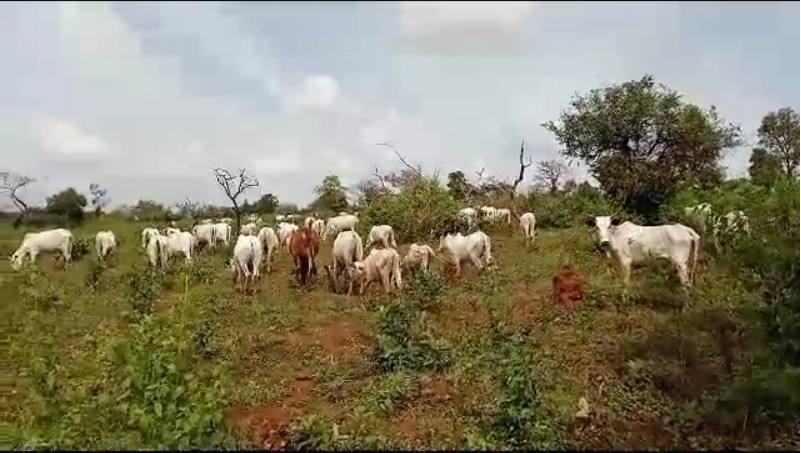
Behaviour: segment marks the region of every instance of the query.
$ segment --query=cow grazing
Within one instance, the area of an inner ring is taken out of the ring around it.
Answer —
[[[369,233],[366,247],[369,247],[374,244],[378,244],[383,247],[391,247],[396,248],[397,244],[395,240],[393,228],[389,225],[378,225],[372,227]]]
[[[117,245],[114,233],[110,231],[101,231],[96,234],[95,241],[95,247],[98,258],[104,261],[109,255],[109,254],[115,251]]]
[[[150,265],[155,267],[158,266],[164,269],[168,266],[169,258],[170,254],[169,250],[169,246],[167,237],[160,234],[153,234],[155,235],[150,235],[145,250],[148,261]]]
[[[403,260],[403,265],[410,269],[419,268],[426,272],[429,271],[431,258],[441,261],[436,255],[431,247],[425,244],[420,245],[420,244],[413,243],[411,244],[407,253]]]
[[[213,225],[214,229],[213,238],[215,246],[218,242],[222,242],[225,246],[229,245],[231,238],[231,229],[230,222],[220,222]]]
[[[526,245],[530,245],[534,241],[536,232],[536,219],[533,213],[527,212],[520,216],[519,223],[520,221],[520,229],[521,229],[525,239]]]
[[[354,262],[362,260],[364,252],[361,238],[356,231],[341,231],[337,236],[333,243],[332,254],[334,277],[339,279],[341,273],[346,270],[348,266]]]
[[[186,262],[191,263],[192,261],[192,251],[196,244],[196,240],[194,236],[187,232],[178,232],[166,236],[167,241],[168,259],[174,255],[179,253],[184,255]]]
[[[588,219],[587,224],[596,228],[599,244],[602,248],[607,248],[611,251],[621,268],[625,285],[629,286],[631,268],[632,264],[641,263],[649,257],[665,258],[672,262],[677,270],[678,277],[682,284],[688,286],[694,279],[695,270],[700,244],[700,236],[691,228],[681,224],[677,224],[654,226],[642,226],[629,222],[621,222],[608,216],[600,216]]]
[[[192,229],[192,233],[196,239],[198,244],[203,243],[208,244],[208,246],[212,248],[216,245],[215,232],[215,225],[210,223],[201,223],[203,224],[195,225]]]
[[[359,221],[358,217],[349,214],[345,214],[330,218],[326,223],[326,228],[323,235],[322,240],[325,241],[328,235],[334,235],[341,231],[350,230],[354,230]]]
[[[255,292],[260,275],[260,268],[262,257],[262,245],[258,237],[249,235],[239,235],[233,251],[233,257],[230,262],[230,267],[233,272],[234,282],[238,290]]]
[[[62,228],[58,228],[41,232],[25,234],[21,245],[10,258],[11,267],[16,271],[20,269],[23,263],[23,259],[27,254],[31,263],[35,262],[37,256],[42,252],[58,252],[64,259],[64,264],[71,262],[72,247],[74,242],[74,237],[70,231]]]
[[[300,284],[305,285],[309,280],[311,276],[317,274],[315,258],[319,250],[319,243],[315,234],[309,228],[300,228],[290,234],[289,241],[289,252],[293,258],[294,270]]]
[[[150,240],[150,237],[154,235],[160,235],[160,233],[156,228],[152,228],[150,227],[148,228],[144,228],[141,234],[141,236],[142,248],[145,249]]]
[[[385,248],[383,249],[373,249],[367,257],[363,260],[352,263],[348,268],[350,279],[348,295],[352,293],[353,286],[355,282],[359,282],[359,294],[363,295],[371,283],[375,281],[380,280],[384,288],[385,293],[389,294],[393,285],[399,289],[402,289],[402,281],[400,265],[401,261],[400,256],[396,250],[392,248]]]
[[[454,266],[455,266],[455,277],[461,276],[461,262],[469,260],[480,271],[485,265],[489,265],[492,261],[491,252],[491,244],[489,236],[481,231],[477,231],[464,237],[461,233],[444,235],[440,239],[439,251],[446,249],[451,253]]]
[[[268,273],[270,273],[275,251],[279,244],[279,240],[274,230],[268,227],[262,227],[257,236],[263,248],[263,251],[266,256],[266,269]]]

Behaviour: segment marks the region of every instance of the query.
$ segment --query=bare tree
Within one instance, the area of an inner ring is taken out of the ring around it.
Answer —
[[[90,186],[91,204],[93,205],[96,217],[100,217],[102,211],[108,203],[108,201],[106,198],[107,190],[100,188],[99,183],[91,183]]]
[[[523,140],[521,143],[519,155],[519,171],[518,175],[513,184],[510,190],[510,195],[511,205],[514,210],[514,204],[515,196],[517,188],[524,178],[525,173],[525,169],[532,165],[532,160],[530,155],[527,160],[524,160],[525,148],[525,143]]]
[[[197,213],[200,206],[200,203],[191,199],[192,198],[187,197],[184,201],[178,202],[175,205],[176,208],[183,217],[193,216]]]
[[[239,168],[237,176],[226,170],[218,167],[213,169],[218,185],[222,188],[228,198],[231,202],[235,217],[235,231],[239,234],[241,223],[241,212],[238,199],[247,189],[259,186],[259,181],[255,176],[247,175],[247,170],[244,168]]]
[[[550,193],[555,193],[558,191],[561,181],[566,175],[568,170],[566,165],[562,162],[555,159],[538,162],[537,173],[534,178],[538,182],[546,187]]]
[[[0,194],[7,196],[18,210],[19,214],[14,223],[14,228],[18,227],[20,223],[27,213],[29,208],[26,202],[21,199],[18,191],[36,181],[33,178],[8,172],[0,172]]]

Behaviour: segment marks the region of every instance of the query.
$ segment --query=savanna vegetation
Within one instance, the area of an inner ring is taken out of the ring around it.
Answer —
[[[742,132],[714,109],[699,108],[649,76],[576,96],[558,118],[543,125],[555,136],[564,157],[585,162],[600,186],[573,182],[562,160],[532,163],[524,148],[508,152],[521,171],[510,178],[485,176],[483,170],[453,170],[444,179],[406,161],[403,172],[375,174],[357,187],[358,199],[350,202],[337,175],[328,175],[315,190],[317,198],[306,210],[326,216],[345,210],[359,210],[362,237],[371,224],[387,223],[394,226],[402,255],[410,242],[433,242],[440,232],[464,227],[454,220],[459,207],[488,204],[536,214],[539,232],[534,245],[528,249],[514,226],[481,226],[492,237],[495,265],[456,281],[445,270],[406,276],[406,289],[387,298],[375,289],[362,298],[329,293],[322,279],[308,289],[297,288],[290,277],[290,258],[282,251],[255,296],[235,293],[226,264],[230,249],[201,255],[192,266],[177,261],[164,273],[147,268],[139,245],[140,229],[174,220],[185,230],[198,218],[258,213],[269,225],[275,212],[304,212],[266,193],[252,203],[247,200],[259,183],[245,172],[214,171],[232,206],[212,208],[187,199],[172,209],[145,199],[131,207],[105,213],[109,195],[94,183],[87,198],[72,187],[50,197],[43,208],[30,205],[20,190],[36,180],[12,173],[0,174],[1,192],[16,208],[0,225],[0,251],[8,257],[26,232],[59,225],[72,227],[80,257],[64,271],[45,258],[17,273],[0,263],[0,308],[4,325],[3,447],[7,448],[116,449],[147,448],[251,448],[326,449],[455,448],[490,449],[799,448],[799,114],[786,107],[765,115],[751,157],[748,178],[726,179],[720,160],[729,149],[742,144]],[[740,209],[750,218],[751,233],[725,238],[720,249],[705,246],[695,286],[684,293],[669,265],[656,261],[634,271],[631,297],[624,298],[618,270],[594,245],[592,231],[583,224],[587,216],[612,215],[644,223],[687,222],[684,207],[710,202],[716,215]],[[587,293],[579,305],[563,306],[551,299],[551,278],[566,264],[572,264],[587,279]],[[106,264],[92,254],[94,232],[114,230],[121,246]],[[330,242],[323,247],[318,262],[329,262]],[[517,190],[522,181],[538,183],[528,192]]]

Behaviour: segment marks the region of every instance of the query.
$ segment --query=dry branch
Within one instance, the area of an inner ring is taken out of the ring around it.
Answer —
[[[422,176],[422,172],[419,166],[415,167],[408,163],[408,162],[397,150],[391,143],[390,140],[386,142],[378,143],[374,144],[377,146],[383,146],[388,147],[393,150],[395,154],[404,165],[419,176]]]

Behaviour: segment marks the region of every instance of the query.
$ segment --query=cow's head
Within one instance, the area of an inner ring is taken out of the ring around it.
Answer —
[[[14,253],[14,254],[9,257],[10,263],[11,266],[14,271],[17,271],[21,268],[22,264],[22,259],[23,253],[17,252]]]
[[[598,245],[603,248],[608,246],[610,242],[610,235],[614,230],[614,228],[621,223],[618,219],[606,216],[589,217],[586,222],[588,226],[594,226],[598,236]]]

